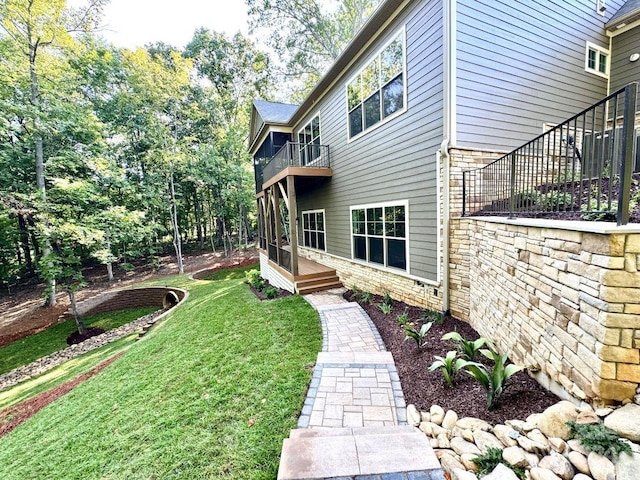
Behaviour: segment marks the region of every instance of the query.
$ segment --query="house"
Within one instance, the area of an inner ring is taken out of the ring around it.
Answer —
[[[615,345],[628,351],[634,375],[620,376],[610,367],[620,360],[603,351],[607,335],[640,336],[640,318],[629,318],[625,333],[605,333],[620,328],[602,316],[610,306],[583,304],[582,294],[596,297],[597,285],[582,289],[574,277],[565,285],[558,279],[594,235],[603,235],[609,243],[617,235],[631,235],[628,245],[636,241],[634,229],[597,232],[559,233],[551,240],[549,232],[567,228],[565,223],[508,226],[504,222],[461,218],[463,206],[463,172],[492,162],[547,131],[559,133],[563,147],[553,147],[556,156],[571,151],[574,158],[589,145],[612,145],[610,102],[601,107],[607,117],[600,134],[575,124],[557,132],[553,128],[632,81],[640,80],[640,0],[604,0],[385,0],[300,106],[255,101],[252,113],[249,146],[255,165],[262,275],[270,282],[291,291],[307,292],[336,285],[337,276],[343,284],[378,293],[387,291],[395,298],[433,310],[453,312],[512,352],[515,359],[541,372],[541,381],[554,383],[571,397],[622,400],[640,380],[640,359],[634,341]],[[519,274],[523,260],[551,254],[554,247],[560,248],[553,264],[531,267],[534,277],[547,268],[566,268],[543,285],[528,285]],[[579,328],[590,339],[573,341],[569,323],[579,324],[588,312],[598,325]],[[579,344],[588,349],[598,362],[587,366],[568,364],[569,350],[580,361]],[[478,260],[502,242],[508,245],[498,266]],[[547,347],[543,337],[552,325],[559,344]],[[537,235],[542,242],[529,252],[525,235]],[[640,280],[628,280],[636,299],[640,298]],[[496,295],[506,300],[501,308],[485,302]],[[542,321],[533,329],[531,319],[541,312]],[[621,253],[631,262],[633,251]],[[510,315],[519,320],[503,324]]]

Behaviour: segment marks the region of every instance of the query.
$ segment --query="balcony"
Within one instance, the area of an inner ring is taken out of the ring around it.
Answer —
[[[332,175],[330,166],[329,151],[329,146],[325,145],[311,144],[304,144],[291,142],[287,142],[271,159],[262,169],[256,169],[256,187],[260,186],[260,190],[265,189],[276,182],[289,175],[315,177],[326,177]]]

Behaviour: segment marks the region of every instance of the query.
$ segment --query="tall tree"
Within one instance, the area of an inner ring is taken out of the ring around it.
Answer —
[[[282,65],[277,65],[281,79],[280,84],[290,85],[295,99],[302,99],[333,62],[347,43],[352,39],[378,5],[381,0],[343,0],[338,2],[325,0],[246,0],[252,33],[266,35],[268,44],[283,60]]]

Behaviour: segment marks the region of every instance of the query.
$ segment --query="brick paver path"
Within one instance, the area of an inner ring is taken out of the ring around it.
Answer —
[[[391,354],[387,352],[377,330],[367,315],[358,304],[345,302],[340,291],[309,295],[305,297],[319,312],[323,330],[323,351],[319,354],[309,391],[298,424],[298,428],[317,427],[359,427],[400,425],[406,423],[406,407],[396,368]]]

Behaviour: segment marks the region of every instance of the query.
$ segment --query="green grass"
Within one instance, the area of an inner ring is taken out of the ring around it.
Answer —
[[[0,347],[0,374],[7,372],[27,364],[40,358],[63,349],[67,347],[66,338],[77,329],[75,320],[72,319],[52,326],[41,332],[24,338],[5,346]],[[143,307],[112,312],[108,312],[89,316],[83,319],[87,327],[99,327],[107,331],[118,327],[157,310],[157,307]]]
[[[268,302],[259,302],[244,283],[244,268],[217,281],[188,281],[185,276],[153,282],[189,288],[189,299],[112,365],[36,415],[0,440],[0,478],[5,479],[159,479],[184,478],[273,479],[276,475],[282,441],[295,426],[311,374],[304,366],[314,361],[321,346],[321,331],[317,314],[301,297],[293,296]]]

